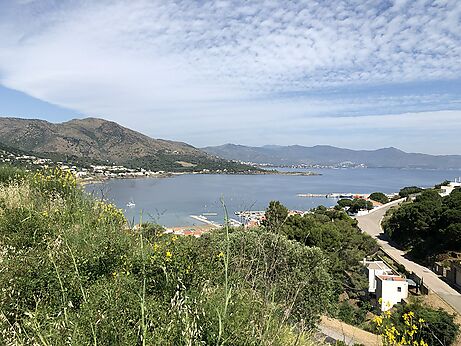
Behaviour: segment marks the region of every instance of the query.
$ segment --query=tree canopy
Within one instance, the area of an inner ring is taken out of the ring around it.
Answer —
[[[370,193],[369,199],[380,203],[385,204],[389,202],[389,199],[384,193],[380,192],[375,192],[371,194]]]
[[[283,224],[286,220],[288,216],[288,209],[278,201],[271,201],[265,213],[265,219],[262,223],[263,225],[268,231],[275,232],[282,227]]]
[[[399,193],[400,197],[402,197],[402,198],[410,196],[410,195],[419,193],[423,191],[423,189],[419,187],[415,186],[408,186],[410,187],[405,187],[400,190]]]
[[[412,255],[422,260],[429,256],[435,255],[449,251],[461,251],[461,190],[456,189],[448,196],[442,197],[434,190],[426,190],[416,197],[415,202],[405,204],[388,215],[383,224],[385,232],[395,241],[402,245],[405,248],[411,250]]]
[[[350,213],[354,214],[361,210],[370,210],[374,207],[373,206],[372,202],[366,200],[361,198],[356,198],[352,199],[342,199],[338,200],[337,204],[341,207],[344,208],[349,208],[346,210]]]

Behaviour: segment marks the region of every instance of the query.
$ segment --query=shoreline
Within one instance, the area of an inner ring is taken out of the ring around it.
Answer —
[[[262,171],[253,173],[247,172],[239,172],[235,173],[223,172],[218,173],[210,172],[169,172],[158,174],[152,175],[148,175],[116,176],[99,176],[87,178],[86,179],[78,178],[79,184],[83,186],[94,184],[102,183],[111,180],[115,180],[119,179],[123,180],[134,179],[156,179],[169,178],[180,175],[244,175],[248,176],[259,175],[273,175],[296,176],[320,176],[323,174],[310,171],[306,172],[294,172],[272,171]]]

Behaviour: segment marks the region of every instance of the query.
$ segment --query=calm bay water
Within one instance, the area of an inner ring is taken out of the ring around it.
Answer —
[[[234,217],[234,212],[244,210],[264,210],[271,200],[279,200],[290,209],[305,210],[321,205],[330,206],[336,204],[336,200],[328,198],[308,198],[298,197],[297,194],[308,193],[324,194],[333,193],[370,193],[376,191],[381,191],[386,193],[397,192],[401,187],[413,185],[426,187],[461,176],[461,171],[389,169],[320,169],[315,171],[323,175],[317,176],[251,175],[181,175],[170,178],[116,179],[96,184],[87,185],[85,189],[89,192],[107,199],[123,209],[128,219],[137,222],[142,212],[143,221],[149,219],[166,226],[176,226],[200,224],[200,222],[193,219],[189,215],[199,215],[205,213],[218,213],[208,219],[222,223],[223,217],[223,208],[219,200],[223,199],[231,217]],[[135,206],[131,208],[127,207],[128,202],[134,202]]]

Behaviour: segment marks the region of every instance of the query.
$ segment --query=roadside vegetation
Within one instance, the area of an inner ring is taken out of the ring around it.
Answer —
[[[380,203],[385,204],[389,202],[389,199],[384,193],[380,192],[375,192],[370,194],[369,199]]]
[[[410,187],[406,187],[402,188],[399,192],[399,196],[402,198],[405,198],[422,192],[424,189],[421,188],[416,186],[408,186]]]
[[[361,210],[371,210],[373,207],[373,203],[370,201],[360,198],[349,199],[345,198],[347,199],[342,199],[338,200],[337,204],[340,208],[344,208],[349,212],[347,213],[355,214]]]
[[[404,249],[408,250],[410,255],[417,260],[426,264],[433,262],[439,256],[447,253],[451,251],[457,252],[461,252],[461,189],[456,189],[449,195],[442,198],[436,190],[426,190],[416,197],[414,201],[402,204],[399,208],[391,209],[383,223],[383,227],[386,233],[392,240],[401,245]]]

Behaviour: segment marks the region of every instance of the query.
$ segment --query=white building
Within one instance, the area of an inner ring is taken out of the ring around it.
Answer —
[[[408,283],[405,278],[401,277],[397,275],[377,275],[376,296],[379,300],[381,305],[381,310],[386,311],[392,308],[395,304],[399,303],[404,299],[408,298]]]
[[[371,293],[375,293],[376,289],[377,281],[376,276],[381,275],[390,275],[393,273],[391,269],[382,261],[368,261],[364,258],[363,263],[367,270],[369,285],[369,289],[367,290]]]
[[[451,182],[446,186],[441,186],[442,193],[441,191],[440,195],[443,197],[444,196],[450,195],[452,191],[456,188],[461,188],[461,178],[459,178],[454,181],[455,182]]]

